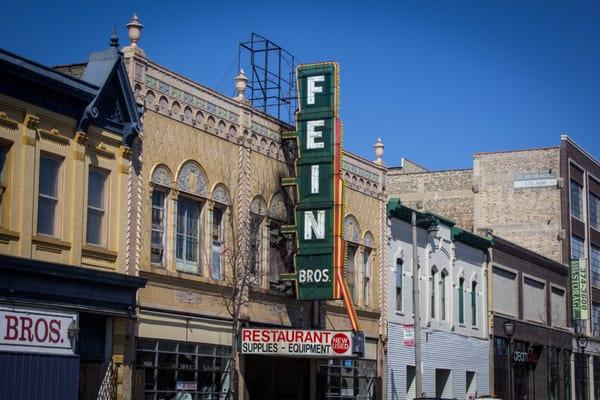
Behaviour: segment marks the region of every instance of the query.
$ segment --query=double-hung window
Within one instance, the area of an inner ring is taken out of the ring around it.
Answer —
[[[225,207],[214,206],[212,214],[212,224],[211,231],[212,247],[211,270],[211,278],[217,280],[222,279],[222,255],[224,243],[224,225],[223,223],[225,211]]]
[[[371,263],[370,256],[371,250],[366,248],[363,252],[363,294],[364,306],[370,306],[370,299],[371,293],[370,289],[371,271]]]
[[[403,307],[403,290],[402,292],[403,286],[403,262],[401,259],[397,259],[396,262],[396,310],[401,311]]]
[[[354,303],[357,304],[357,299],[358,295],[356,285],[356,277],[357,273],[356,268],[356,257],[357,247],[349,244],[347,248],[347,256],[346,277],[347,285],[352,297]]]
[[[431,319],[435,319],[436,317],[436,287],[437,275],[437,271],[434,267],[431,272],[430,296],[430,311]]]
[[[570,187],[571,216],[572,216],[580,220],[584,219],[583,218],[583,194],[582,196],[583,188],[577,181],[571,180]]]
[[[88,191],[87,214],[87,222],[86,239],[87,243],[98,246],[106,246],[106,235],[107,217],[106,213],[108,173],[100,169],[90,168],[88,176]]]
[[[262,261],[262,233],[264,216],[251,212],[250,215],[250,244],[251,248],[250,261],[250,271],[254,284],[260,284],[260,277]]]
[[[166,207],[167,191],[161,188],[154,187],[152,194],[152,221],[151,244],[151,262],[158,265],[164,266],[164,259],[166,240]]]
[[[577,236],[573,235],[571,238],[571,259],[580,259],[585,257],[584,246],[584,240],[580,238]]]
[[[592,285],[600,287],[600,248],[592,245],[590,255],[590,263],[592,274]]]
[[[59,194],[60,174],[62,161],[60,158],[46,154],[40,154],[38,202],[37,233],[56,237],[57,233]]]
[[[464,294],[465,292],[464,287],[465,279],[463,278],[459,278],[458,296],[459,320],[459,324],[463,324],[465,323],[464,314]]]
[[[201,235],[202,230],[201,223],[201,214],[202,204],[201,202],[185,196],[179,196],[177,203],[177,219],[176,242],[176,250],[177,268],[182,271],[191,273],[200,274],[201,256],[201,248],[202,244]]]
[[[447,303],[446,298],[447,285],[448,275],[446,271],[442,271],[441,275],[440,286],[440,314],[441,320],[446,321],[447,317],[446,312]]]
[[[592,193],[590,193],[589,198],[589,203],[590,223],[591,227],[599,231],[600,231],[600,197],[599,197]]]
[[[477,326],[477,282],[473,281],[471,287],[471,314],[472,318],[471,323],[472,326]]]

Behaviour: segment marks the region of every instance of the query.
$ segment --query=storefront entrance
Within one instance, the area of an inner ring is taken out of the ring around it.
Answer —
[[[249,400],[308,400],[310,396],[310,360],[306,359],[299,359],[280,357],[256,356],[246,355],[244,361],[245,369],[244,377],[249,396]]]

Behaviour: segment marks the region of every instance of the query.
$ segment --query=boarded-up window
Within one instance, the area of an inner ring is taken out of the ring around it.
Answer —
[[[493,303],[494,311],[509,315],[516,316],[517,312],[517,288],[516,273],[493,266]]]
[[[565,290],[557,287],[551,287],[551,322],[553,326],[564,327],[566,326],[566,305]]]
[[[523,281],[523,305],[524,319],[537,322],[544,323],[546,320],[546,308],[545,287],[545,283],[540,281],[525,277]]]

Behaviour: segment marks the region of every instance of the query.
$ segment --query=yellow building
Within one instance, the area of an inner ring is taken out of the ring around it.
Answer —
[[[135,223],[140,219],[136,209],[128,206],[132,198],[132,182],[138,181],[139,169],[136,160],[140,129],[139,112],[127,77],[123,56],[119,53],[117,41],[114,37],[108,50],[92,54],[85,66],[80,66],[80,80],[0,49],[0,178],[1,182],[0,219],[0,318],[1,322],[0,363],[5,370],[29,371],[20,380],[9,374],[0,383],[9,398],[77,399],[78,394],[87,398],[100,392],[123,393],[122,367],[133,360],[126,350],[132,346],[137,290],[145,281],[137,276]],[[23,385],[18,383],[37,376],[36,382],[48,382],[48,385]],[[104,377],[109,378],[110,385],[101,385]]]
[[[238,96],[230,98],[172,71],[149,59],[138,45],[142,26],[135,17],[129,25],[131,44],[123,49],[130,80],[139,102],[145,104],[141,182],[141,221],[139,275],[148,280],[146,287],[140,291],[136,349],[136,389],[143,390],[143,398],[154,399],[171,398],[183,391],[215,398],[229,390],[228,365],[232,348],[231,286],[235,276],[232,265],[237,257],[247,258],[252,274],[247,283],[248,302],[244,302],[240,315],[246,326],[350,330],[348,316],[340,301],[323,302],[314,310],[314,303],[296,301],[291,286],[280,279],[280,275],[292,270],[293,241],[279,230],[284,225],[293,224],[293,202],[281,185],[281,179],[292,176],[293,171],[289,147],[281,140],[281,133],[293,128],[252,108],[244,98],[244,73],[236,78]],[[240,398],[258,399],[309,398],[332,398],[341,394],[342,387],[373,399],[383,368],[378,363],[383,331],[380,313],[385,296],[383,291],[385,207],[383,182],[385,170],[380,160],[376,164],[345,151],[343,158],[346,203],[345,232],[348,250],[347,276],[366,341],[364,358],[311,361],[304,359],[246,356],[240,357]]]

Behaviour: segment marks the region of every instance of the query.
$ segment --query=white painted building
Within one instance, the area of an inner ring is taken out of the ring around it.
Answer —
[[[468,399],[470,395],[490,393],[489,380],[489,339],[487,312],[487,250],[491,241],[454,227],[453,222],[437,216],[417,212],[418,220],[428,219],[437,221],[437,229],[427,229],[430,223],[425,221],[417,226],[420,303],[422,379],[422,391],[429,397]],[[408,339],[414,323],[412,293],[413,274],[411,217],[412,209],[400,205],[398,200],[390,200],[388,232],[390,238],[388,252],[388,302],[387,387],[388,399],[399,400],[415,398],[415,348]]]

